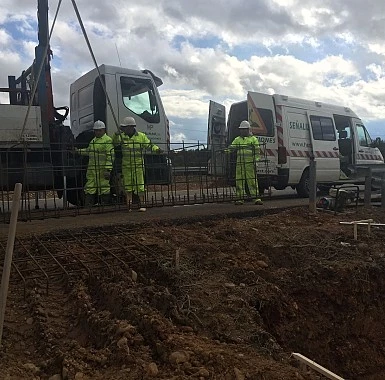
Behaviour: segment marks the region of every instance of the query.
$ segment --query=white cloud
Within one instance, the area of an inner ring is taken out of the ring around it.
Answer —
[[[11,41],[11,37],[4,29],[0,29],[0,46],[5,46],[9,45],[10,41]]]
[[[172,133],[171,136],[171,142],[172,144],[176,143],[180,143],[181,142],[186,141],[186,136],[185,134],[180,132],[181,133]]]
[[[120,0],[112,2],[78,0],[78,6],[98,62],[119,65],[118,51],[122,65],[131,68],[147,68],[163,78],[164,85],[160,88],[164,105],[170,120],[176,119],[174,138],[183,136],[190,139],[194,136],[193,130],[205,130],[209,98],[230,106],[231,102],[245,99],[248,90],[282,94],[347,105],[367,119],[385,118],[384,70],[385,64],[385,24],[381,16],[385,13],[385,2],[378,0],[365,3],[357,0],[342,2],[325,0],[321,6],[314,0],[233,1],[230,7],[227,0],[208,1],[204,0],[160,0],[155,3],[151,0],[143,0],[136,4]],[[31,64],[37,37],[35,29],[36,1],[24,0],[3,0],[0,5],[0,88],[7,85],[7,75],[18,75]],[[69,85],[83,73],[93,68],[93,63],[70,2],[63,2],[51,42],[54,58],[52,62],[55,105],[60,106],[69,104]],[[51,0],[50,5],[50,18],[51,22],[59,0]],[[199,119],[202,124],[194,127],[190,123]],[[0,94],[0,100],[4,102],[7,96]],[[190,127],[189,132],[181,131]]]
[[[366,46],[368,46],[368,50],[371,52],[385,56],[385,46],[383,44],[379,43],[370,43]]]
[[[207,97],[207,93],[201,91],[195,90],[162,90],[161,93],[162,101],[167,113],[170,117],[175,116],[182,118],[188,118],[203,117],[207,115],[208,109],[208,100],[204,99],[204,97]]]

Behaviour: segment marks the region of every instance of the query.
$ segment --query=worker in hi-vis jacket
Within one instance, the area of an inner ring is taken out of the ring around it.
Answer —
[[[120,147],[122,156],[122,167],[123,185],[125,190],[127,206],[129,207],[133,194],[138,195],[140,202],[139,211],[146,211],[145,203],[144,168],[144,151],[149,150],[156,152],[161,153],[160,148],[156,145],[152,144],[149,138],[143,133],[136,130],[136,120],[132,117],[125,117],[120,125],[121,133],[116,133],[113,138],[113,143],[115,147]]]
[[[89,157],[86,175],[86,183],[84,188],[85,198],[84,207],[90,207],[97,202],[104,204],[108,204],[110,201],[110,178],[113,165],[114,150],[111,138],[106,133],[106,127],[103,121],[98,120],[93,124],[94,137],[86,148],[75,150],[80,154]]]
[[[258,138],[250,134],[250,125],[248,121],[243,121],[240,123],[239,130],[240,136],[236,137],[231,144],[225,151],[227,154],[235,150],[237,154],[236,169],[236,194],[238,199],[236,200],[235,204],[239,205],[243,204],[246,193],[246,184],[250,195],[254,200],[255,204],[262,205],[263,203],[259,196],[257,173],[257,162],[259,158],[260,148]]]

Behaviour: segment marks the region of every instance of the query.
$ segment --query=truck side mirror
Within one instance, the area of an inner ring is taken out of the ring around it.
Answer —
[[[149,94],[149,98],[151,111],[154,112],[156,107],[156,98],[153,92],[150,89]]]

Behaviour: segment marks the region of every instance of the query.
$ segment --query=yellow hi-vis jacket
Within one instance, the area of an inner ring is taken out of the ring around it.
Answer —
[[[151,143],[150,139],[144,133],[136,131],[132,138],[124,133],[116,133],[113,138],[113,144],[116,146],[121,146],[122,154],[122,172],[125,191],[139,193],[144,192],[144,151],[149,150],[155,152],[159,150],[158,146]]]
[[[244,198],[246,194],[246,183],[252,198],[257,198],[259,193],[258,189],[257,170],[256,172],[257,165],[260,155],[259,139],[254,136],[248,136],[244,137],[238,136],[233,141],[229,147],[224,151],[228,153],[233,151],[237,151],[236,174],[236,193],[239,198]]]
[[[84,190],[86,194],[108,194],[110,191],[110,187],[109,180],[105,178],[105,171],[111,171],[113,167],[114,149],[111,138],[105,134],[101,137],[94,137],[89,144],[87,148],[79,149],[78,153],[89,157],[86,176],[87,179]]]

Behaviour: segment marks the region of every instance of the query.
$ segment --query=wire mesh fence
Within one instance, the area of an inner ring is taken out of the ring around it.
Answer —
[[[165,146],[160,146],[149,143],[133,142],[129,144],[93,141],[87,146],[80,148],[74,146],[45,149],[30,149],[26,146],[10,149],[1,153],[0,171],[0,192],[1,222],[5,223],[9,221],[14,184],[18,182],[23,183],[23,192],[19,218],[23,220],[40,219],[70,215],[132,210],[156,207],[205,203],[255,200],[267,189],[271,186],[270,179],[274,172],[274,166],[263,144],[258,147],[243,147],[236,149],[212,146],[209,151],[205,145],[198,142],[190,143],[177,143]]]

